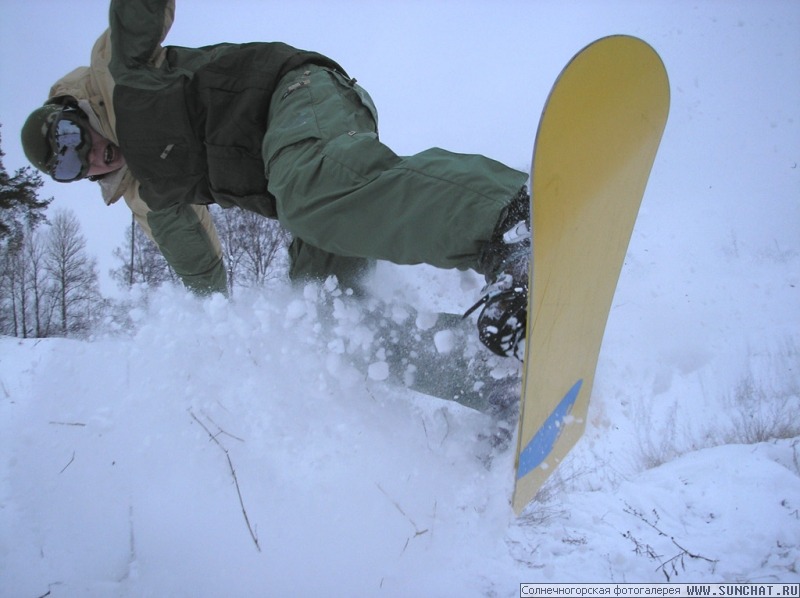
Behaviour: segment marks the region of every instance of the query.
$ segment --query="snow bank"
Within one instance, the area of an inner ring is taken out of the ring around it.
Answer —
[[[518,521],[510,510],[512,455],[498,454],[489,470],[483,464],[488,417],[460,406],[389,385],[349,364],[335,339],[320,333],[323,288],[312,286],[299,293],[280,287],[227,302],[218,297],[201,302],[173,289],[155,293],[134,332],[85,342],[52,339],[40,341],[2,340],[2,488],[0,578],[13,595],[94,596],[190,595],[305,595],[330,587],[345,595],[513,595],[519,581],[672,580],[796,580],[800,499],[798,439],[705,448],[652,468],[635,459],[652,430],[638,431],[631,405],[654,394],[646,380],[659,373],[645,369],[600,382],[594,419],[586,438],[539,499]],[[702,397],[688,381],[694,374],[673,366],[673,387],[691,388],[695,400]],[[607,369],[632,358],[619,350]],[[345,300],[340,309],[359,309]],[[687,417],[696,412],[687,400]]]

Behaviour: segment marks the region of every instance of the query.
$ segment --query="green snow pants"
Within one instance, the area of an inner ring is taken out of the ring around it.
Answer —
[[[399,264],[428,264],[442,268],[473,269],[484,274],[482,255],[510,201],[529,176],[483,156],[458,154],[435,148],[407,157],[400,157],[378,140],[376,110],[367,92],[340,73],[312,64],[288,72],[280,81],[270,105],[268,130],[262,148],[269,190],[277,200],[278,219],[296,237],[292,252],[294,277],[321,277],[343,271],[348,276],[371,260],[380,259]]]

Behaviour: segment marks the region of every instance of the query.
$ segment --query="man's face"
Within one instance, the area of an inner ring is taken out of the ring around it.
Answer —
[[[117,170],[123,166],[125,162],[119,147],[90,128],[92,140],[92,147],[88,157],[90,165],[87,176],[97,176],[106,174]]]

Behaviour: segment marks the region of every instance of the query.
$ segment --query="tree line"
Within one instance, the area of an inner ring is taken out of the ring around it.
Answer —
[[[233,295],[237,289],[263,285],[267,281],[285,276],[288,269],[288,256],[287,249],[292,237],[278,222],[248,211],[236,209],[223,209],[213,205],[209,207],[222,246],[227,272],[229,295]],[[169,266],[157,247],[132,219],[123,243],[112,252],[120,265],[110,271],[111,278],[122,288],[139,284],[154,288],[166,283],[178,283],[179,279]]]
[[[115,317],[121,307],[100,293],[97,261],[88,252],[78,219],[73,212],[63,209],[47,212],[53,198],[41,199],[39,195],[44,183],[40,173],[31,167],[24,167],[9,175],[3,163],[4,154],[0,146],[0,334],[25,338],[39,338],[52,336],[85,337],[106,317]],[[211,205],[211,212],[222,244],[228,276],[229,291],[232,296],[236,289],[262,285],[271,279],[284,277],[287,271],[289,235],[277,222],[243,210],[223,210]],[[178,279],[154,244],[133,220],[120,245],[112,252],[118,265],[108,273],[120,288],[142,287],[152,289],[167,283],[179,284]]]

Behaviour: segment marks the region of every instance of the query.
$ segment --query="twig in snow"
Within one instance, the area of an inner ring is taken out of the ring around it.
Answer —
[[[227,460],[232,477],[234,481],[241,509],[250,535],[255,545],[260,553],[261,549],[257,536],[252,527],[247,513],[234,467],[228,451],[220,442],[215,435],[213,435],[206,425],[197,418],[191,410],[189,412],[191,416],[206,432],[209,436],[223,452]]]
[[[62,473],[74,462],[75,458],[75,453],[73,450],[72,456],[68,463],[63,467],[59,473],[59,475]]]
[[[446,431],[440,443],[440,446],[442,446],[447,438],[448,438],[450,431],[450,423],[446,411],[442,411],[442,414],[446,424]]]
[[[217,434],[212,438],[215,438],[220,435],[224,435],[229,437],[240,442],[244,443],[244,440],[241,438],[229,433],[223,429],[209,416],[205,413],[203,413],[204,417],[216,427],[218,431]]]
[[[129,555],[128,570],[125,577],[130,577],[133,570],[137,562],[137,557],[135,537],[134,526],[133,506],[131,503],[129,506]]]
[[[669,537],[672,542],[680,551],[679,553],[661,564],[657,570],[660,569],[665,576],[668,583],[671,578],[667,571],[667,567],[670,567],[674,575],[678,575],[677,565],[679,562],[681,566],[681,570],[685,571],[685,557],[697,560],[703,560],[711,564],[713,570],[718,560],[713,560],[698,554],[694,554],[690,552],[675,541],[674,537]]]
[[[427,427],[425,423],[424,417],[420,417],[424,433],[426,437],[426,443],[428,444],[428,448],[431,449],[430,442],[428,435]]]
[[[412,539],[425,534],[429,532],[428,528],[421,531],[414,521],[409,517],[398,503],[388,495],[388,493],[376,482],[376,486],[405,518],[406,518],[415,530],[415,534],[407,539],[402,551],[401,554],[405,551],[411,539]]]
[[[636,517],[649,526],[660,536],[669,538],[672,543],[681,552],[663,562],[662,555],[656,554],[654,549],[648,544],[643,544],[633,537],[630,531],[622,535],[634,543],[636,554],[646,554],[650,559],[659,561],[660,565],[655,571],[661,571],[665,576],[668,583],[671,579],[670,571],[675,576],[679,575],[678,564],[682,571],[686,571],[686,557],[696,560],[703,560],[711,564],[713,571],[718,560],[711,559],[691,552],[679,544],[674,537],[667,534],[658,527],[660,518],[656,510],[652,511],[655,520],[651,521],[642,513],[627,503],[624,512]]]
[[[440,409],[437,413],[441,413],[446,425],[446,429],[444,435],[439,442],[439,447],[443,446],[444,443],[448,437],[450,432],[450,423],[447,417],[447,413],[444,409]],[[428,433],[427,427],[424,416],[420,416],[420,418],[426,438],[426,443],[429,449],[433,451],[433,447],[431,446],[430,437]]]
[[[86,427],[86,424],[81,422],[68,422],[50,421],[49,424],[52,425],[70,426],[77,427]]]

